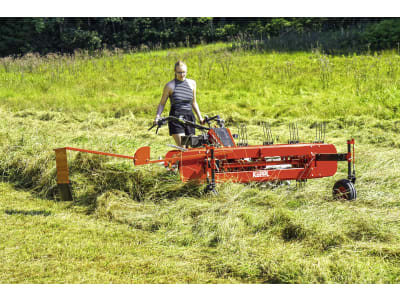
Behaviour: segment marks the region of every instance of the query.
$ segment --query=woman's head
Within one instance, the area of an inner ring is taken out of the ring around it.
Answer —
[[[185,80],[187,71],[187,67],[185,63],[184,62],[179,60],[175,64],[174,70],[175,72],[175,78],[181,81]]]

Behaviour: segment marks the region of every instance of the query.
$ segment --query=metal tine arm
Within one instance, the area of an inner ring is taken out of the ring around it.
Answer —
[[[295,144],[299,143],[299,139],[298,128],[297,123],[289,123],[289,128],[290,140],[289,138],[288,144]]]
[[[324,143],[325,138],[326,134],[326,122],[323,122],[316,125],[316,138],[314,142],[317,143]]]
[[[271,129],[269,123],[266,122],[262,122],[263,131],[264,135],[264,138],[263,145],[272,145],[274,142],[272,135]]]
[[[239,141],[238,146],[248,146],[247,129],[245,124],[240,124],[239,131]]]

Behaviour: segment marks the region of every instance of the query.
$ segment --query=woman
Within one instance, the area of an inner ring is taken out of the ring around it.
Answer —
[[[204,120],[201,115],[196,99],[196,81],[186,78],[187,71],[187,67],[185,63],[181,61],[176,62],[174,69],[175,71],[175,79],[167,83],[164,88],[160,103],[159,103],[154,123],[155,124],[161,116],[168,98],[170,98],[171,106],[169,116],[182,117],[187,120],[195,122],[195,118],[192,109],[194,110],[201,124],[203,124]],[[186,127],[177,122],[171,121],[168,124],[169,130],[169,134],[174,138],[175,142],[178,146],[182,146],[181,141],[181,136],[195,134],[195,129],[190,126]]]

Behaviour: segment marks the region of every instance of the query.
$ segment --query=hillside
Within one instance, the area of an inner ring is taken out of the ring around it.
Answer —
[[[230,50],[228,43],[208,46],[139,53],[101,52],[95,58],[81,52],[71,56],[50,55],[43,57],[28,55],[20,59],[0,58],[0,170],[1,178],[0,215],[3,223],[0,246],[0,283],[64,282],[75,283],[139,282],[144,283],[207,283],[211,282],[276,283],[396,283],[400,280],[399,254],[400,227],[399,220],[399,154],[400,56],[392,51],[372,55],[330,56],[319,53],[262,53]],[[150,145],[153,159],[166,153],[172,140],[164,127],[157,135],[147,130],[151,126],[164,84],[173,76],[173,65],[178,58],[188,63],[188,77],[197,80],[199,105],[203,114],[222,116],[234,133],[241,123],[247,124],[250,145],[263,143],[261,121],[270,122],[276,142],[285,143],[289,137],[288,122],[297,122],[301,141],[310,142],[315,136],[315,121],[325,121],[327,125],[326,142],[335,144],[340,152],[346,151],[346,140],[352,137],[356,139],[356,163],[358,200],[349,202],[332,200],[331,189],[336,180],[346,177],[346,167],[343,163],[334,177],[308,181],[304,188],[296,188],[296,184],[278,186],[246,185],[227,183],[218,185],[218,196],[203,194],[203,186],[181,183],[174,172],[169,172],[159,165],[135,166],[129,161],[86,154],[69,153],[70,170],[75,200],[71,203],[58,202],[53,148],[68,146],[131,155],[139,146]]]

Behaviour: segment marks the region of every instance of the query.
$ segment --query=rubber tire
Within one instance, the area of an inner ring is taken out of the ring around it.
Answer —
[[[357,196],[357,193],[353,183],[349,180],[347,179],[343,179],[336,182],[333,188],[333,198],[335,199],[350,200],[355,200]]]

